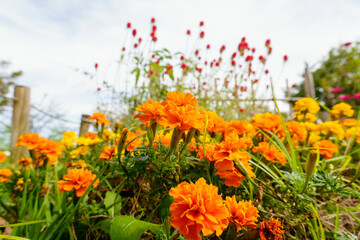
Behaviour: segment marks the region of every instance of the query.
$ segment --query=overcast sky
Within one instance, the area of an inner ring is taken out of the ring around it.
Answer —
[[[280,72],[283,54],[289,55],[288,64],[282,76],[289,79],[290,84],[300,83],[305,61],[312,66],[323,59],[331,48],[341,44],[360,40],[360,1],[342,0],[295,1],[279,0],[264,1],[258,0],[245,1],[241,0],[204,1],[186,0],[179,1],[163,0],[97,0],[77,1],[55,0],[44,1],[12,0],[1,2],[0,13],[0,60],[12,61],[12,69],[25,72],[17,83],[31,87],[32,103],[39,104],[46,93],[47,102],[55,102],[58,109],[65,113],[65,118],[77,122],[83,113],[89,114],[94,111],[98,98],[96,81],[81,73],[83,71],[94,73],[94,63],[99,62],[98,78],[110,80],[114,78],[113,71],[125,38],[126,24],[129,20],[141,36],[148,36],[151,16],[156,18],[158,41],[157,46],[161,48],[165,47],[173,51],[184,51],[186,42],[186,29],[197,30],[200,19],[205,22],[204,29],[206,33],[205,41],[209,42],[216,51],[224,44],[229,49],[235,49],[244,35],[253,47],[263,47],[265,40],[271,38],[273,50],[270,68],[274,75]],[[282,82],[277,88],[283,88]]]

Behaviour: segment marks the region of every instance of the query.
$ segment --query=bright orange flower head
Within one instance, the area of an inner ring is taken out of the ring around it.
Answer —
[[[166,101],[168,105],[173,105],[179,107],[190,105],[193,106],[197,106],[197,104],[198,100],[190,93],[184,93],[180,91],[175,92],[175,91],[171,92],[168,92],[167,96]]]
[[[107,161],[110,161],[111,159],[115,154],[115,150],[114,146],[107,146],[103,147],[103,152],[100,154],[99,159],[103,159]]]
[[[280,222],[276,219],[273,218],[268,221],[266,221],[260,222],[259,227],[259,231],[260,239],[263,240],[282,240],[282,236],[284,233],[283,227]]]
[[[256,131],[256,130],[252,124],[248,121],[231,121],[227,124],[229,125],[228,128],[229,128],[228,131],[231,129],[236,131],[237,134],[241,136],[247,135],[248,137],[249,135],[251,136],[255,135]]]
[[[165,102],[160,103],[151,99],[148,99],[147,102],[142,105],[136,107],[136,109],[139,113],[134,116],[134,120],[135,118],[139,118],[140,122],[142,122],[146,123],[152,120],[156,120],[162,117],[161,112],[162,109],[164,108]]]
[[[317,147],[315,142],[313,145],[315,151],[316,151],[318,145],[320,155],[324,155],[326,159],[330,159],[333,155],[335,152],[339,152],[339,150],[337,146],[335,144],[328,140],[321,140],[321,141],[317,143]]]
[[[81,197],[85,192],[87,188],[91,185],[92,181],[96,178],[96,175],[91,173],[91,171],[86,169],[80,168],[75,168],[77,169],[72,169],[64,176],[64,180],[62,180],[58,181],[59,191],[62,193],[66,191],[71,191],[75,189],[77,197]],[[98,178],[94,183],[93,186],[97,187],[99,180]]]
[[[110,121],[106,119],[106,118],[105,114],[96,112],[94,113],[93,114],[93,115],[89,117],[89,120],[92,121],[97,121],[98,124],[102,124],[109,125],[110,123]]]
[[[264,156],[266,160],[271,161],[275,163],[279,163],[283,165],[286,163],[286,158],[284,154],[280,151],[273,145],[269,145],[269,143],[265,142],[260,142],[258,147],[255,147],[251,150],[255,153],[263,153]]]
[[[86,168],[87,166],[87,165],[84,160],[79,160],[78,162],[74,162],[70,165],[73,166],[79,166],[81,168]]]
[[[126,150],[128,151],[132,151],[136,149],[137,148],[141,147],[143,137],[136,137],[139,135],[144,131],[138,130],[135,131],[137,132],[130,132],[132,131],[127,132],[127,140],[125,145],[129,144]],[[117,142],[120,138],[120,135],[117,140]],[[135,141],[132,141],[133,140]],[[117,143],[116,144],[117,146]]]
[[[24,167],[27,168],[31,165],[33,164],[33,160],[32,158],[22,157],[21,159],[17,161],[19,165]]]
[[[300,122],[295,121],[285,122],[286,127],[290,134],[293,139],[295,139],[299,141],[303,141],[305,140],[307,136],[307,132],[305,128],[304,128]]]
[[[245,226],[248,227],[255,228],[257,225],[254,223],[256,222],[258,217],[259,217],[257,208],[250,202],[252,201],[243,201],[237,202],[235,196],[231,197],[233,198],[227,197],[225,202],[230,214],[229,220],[230,224],[234,225],[237,227],[237,231],[245,230]]]
[[[197,240],[202,240],[198,232],[202,231],[203,235],[206,236],[215,232],[219,236],[228,225],[228,221],[229,213],[220,195],[218,195],[218,188],[212,185],[206,184],[205,178],[199,178],[194,185],[194,183],[181,182],[177,187],[171,189],[169,193],[174,199],[174,202],[170,205],[171,218],[170,216],[171,225],[175,228],[179,229],[179,233],[183,235],[186,239]]]
[[[0,151],[0,163],[4,162],[5,161],[7,157],[3,151]]]
[[[9,182],[9,178],[12,174],[12,171],[9,169],[0,169],[0,182],[7,182],[5,183]]]
[[[183,107],[178,107],[174,108],[169,106],[164,109],[162,113],[163,117],[158,121],[161,125],[166,126],[173,128],[179,128],[179,130],[188,130],[193,127],[194,128],[199,130],[203,130],[204,124],[204,116],[199,112],[201,111],[197,109],[190,105],[187,105]]]
[[[56,161],[57,158],[62,156],[63,145],[59,142],[46,139],[39,145],[38,149],[39,150],[35,152],[38,154],[41,154],[45,155],[48,159],[49,160],[48,163],[49,165],[53,165],[57,162]]]
[[[18,138],[18,143],[17,141],[16,146],[28,146],[26,147],[30,150],[33,150],[38,148],[40,144],[46,140],[45,138],[39,136],[38,134],[34,133],[26,133]]]
[[[254,115],[251,119],[251,123],[252,123],[255,129],[259,129],[266,132],[266,131],[270,131],[274,133],[276,133],[280,136],[284,136],[284,130],[282,126],[281,120],[279,116],[280,115],[269,113],[265,113],[263,114],[258,114]]]
[[[294,111],[297,112],[302,112],[302,113],[306,112],[310,113],[315,114],[319,111],[320,111],[320,107],[319,105],[313,98],[309,97],[306,97],[301,99],[296,102],[295,101]]]

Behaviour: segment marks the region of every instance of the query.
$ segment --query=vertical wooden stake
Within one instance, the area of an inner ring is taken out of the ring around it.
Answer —
[[[293,104],[291,100],[290,102],[291,96],[291,88],[290,88],[288,79],[286,79],[286,97],[290,100],[288,101],[289,107],[289,114],[292,115],[293,111],[293,107],[292,103]]]
[[[305,71],[304,88],[306,97],[311,97],[315,99],[316,97],[315,88],[314,83],[313,76],[307,64],[306,65]]]
[[[29,131],[30,104],[30,88],[25,86],[16,86],[14,90],[13,112],[12,123],[12,131],[10,147],[11,151],[11,159],[13,162],[20,159],[22,155],[23,156],[28,156],[29,154],[26,147],[15,147],[15,145],[19,136],[23,135]]]
[[[88,132],[89,127],[91,123],[91,121],[89,119],[89,115],[83,114],[82,113],[81,119],[81,123],[80,127],[79,136],[83,136],[87,134]]]

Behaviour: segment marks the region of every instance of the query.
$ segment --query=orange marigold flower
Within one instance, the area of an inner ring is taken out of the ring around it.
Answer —
[[[71,191],[75,189],[77,197],[81,197],[85,192],[86,190],[91,184],[96,177],[96,175],[94,174],[89,170],[81,168],[77,169],[76,167],[76,169],[72,169],[64,176],[64,180],[60,180],[58,181],[59,191],[62,193],[66,191]],[[97,187],[99,180],[98,178],[94,183],[92,186]]]
[[[226,125],[226,123],[222,118],[218,116],[216,112],[208,111],[207,112],[207,116],[208,120],[207,131],[210,132],[224,132],[223,130],[227,128],[224,128],[224,125]]]
[[[228,225],[228,221],[229,213],[221,197],[218,193],[218,188],[212,185],[213,184],[208,185],[204,178],[199,178],[194,185],[194,183],[181,182],[177,187],[171,189],[169,193],[174,199],[174,200],[170,207],[171,216],[170,219],[171,225],[175,228],[179,229],[179,233],[183,235],[186,239],[198,240],[202,239],[199,234],[200,230],[206,236],[215,232],[218,237]]]
[[[197,106],[197,104],[198,100],[190,93],[184,93],[180,91],[175,92],[175,91],[171,92],[168,92],[166,100],[167,104],[172,105],[174,105],[178,107],[189,105],[193,106]]]
[[[359,120],[353,119],[344,119],[342,122],[342,124],[346,127],[352,127],[356,126],[356,125],[358,121]]]
[[[256,130],[252,124],[248,121],[244,120],[246,121],[230,121],[228,124],[228,129],[235,130],[238,135],[243,136],[245,135],[250,136],[248,135],[252,136],[255,135],[256,131]]]
[[[263,240],[282,240],[282,236],[284,233],[283,227],[280,222],[276,219],[273,218],[268,221],[266,221],[260,222],[259,227],[259,231],[260,239]]]
[[[255,129],[259,129],[266,132],[266,131],[270,131],[280,136],[284,136],[284,130],[282,126],[281,120],[279,116],[279,115],[274,114],[270,113],[265,113],[263,114],[256,114],[251,118],[251,122],[253,125]]]
[[[214,152],[215,148],[213,147],[216,145],[210,144],[205,144],[205,150],[206,160],[210,161],[214,161],[215,160],[214,157]],[[200,159],[204,159],[205,157],[204,158],[204,153],[203,146],[201,145],[197,146],[199,147],[199,152],[198,150],[197,157]]]
[[[164,108],[165,102],[160,103],[151,99],[148,99],[147,102],[142,105],[136,107],[136,109],[139,113],[134,116],[134,120],[135,118],[139,118],[140,122],[142,122],[146,123],[152,120],[157,120],[162,117],[161,112],[162,109]]]
[[[73,166],[79,166],[81,168],[86,168],[87,166],[87,165],[84,160],[79,160],[78,162],[74,162],[70,165]]]
[[[62,156],[63,145],[59,142],[46,139],[38,146],[38,151],[36,151],[36,154],[43,154],[47,157],[49,161],[48,162],[49,165],[54,165],[56,162],[57,158]]]
[[[115,150],[114,146],[107,146],[103,147],[103,152],[100,154],[99,159],[103,159],[107,161],[110,161],[111,159],[115,154]]]
[[[18,138],[18,140],[16,144],[16,146],[27,146],[28,149],[31,150],[37,149],[40,144],[46,140],[45,138],[39,136],[38,134],[34,133],[26,133]]]
[[[228,186],[239,187],[242,179],[245,179],[245,175],[244,177],[233,165],[231,168],[218,168],[218,170],[216,174],[214,175],[218,175],[221,179],[225,179],[225,185]],[[245,168],[249,177],[256,177],[256,176],[252,170],[252,168],[250,164],[247,159],[239,159]]]
[[[266,160],[271,161],[275,163],[279,163],[283,165],[286,163],[286,158],[284,154],[280,151],[273,145],[269,145],[269,143],[265,142],[260,142],[258,147],[255,147],[251,150],[255,153],[262,153]]]
[[[127,140],[125,145],[129,144],[126,150],[128,151],[132,151],[140,147],[141,147],[142,142],[142,138],[137,136],[141,134],[144,131],[138,130],[135,131],[137,132],[133,132],[129,131],[127,134]],[[117,140],[118,141],[120,137],[120,135]],[[136,138],[135,140],[133,139]],[[117,146],[117,141],[116,144]],[[133,140],[135,141],[132,141]]]
[[[307,136],[307,132],[304,128],[300,122],[294,121],[289,121],[291,122],[286,122],[286,127],[293,139],[294,140],[303,141],[305,140]]]
[[[27,168],[31,165],[33,164],[33,160],[32,158],[22,157],[21,159],[17,161],[19,165],[24,167]]]
[[[5,183],[9,182],[9,178],[12,174],[12,171],[9,169],[0,169],[0,182],[7,182]]]
[[[157,121],[161,124],[161,125],[166,126],[173,128],[179,127],[178,128],[178,129],[184,131],[184,130],[188,130],[193,127],[199,130],[203,130],[204,124],[204,117],[200,112],[199,110],[190,105],[187,105],[183,107],[177,107],[175,108],[167,106],[162,112],[163,117]]]
[[[320,155],[324,155],[326,159],[330,159],[333,155],[335,152],[339,152],[339,150],[337,146],[335,144],[328,140],[321,140],[320,142],[316,143],[313,144],[314,150],[318,150],[317,149],[318,146]]]
[[[251,201],[243,201],[237,202],[235,196],[231,196],[233,198],[227,197],[225,203],[229,211],[230,215],[229,220],[230,224],[234,225],[237,227],[237,231],[245,230],[245,226],[247,227],[256,228],[257,225],[254,223],[256,222],[258,217],[259,217],[257,208],[253,205]]]
[[[102,124],[109,125],[110,123],[110,121],[106,119],[106,116],[102,113],[95,112],[92,116],[89,116],[89,120],[91,121],[95,121],[96,120],[98,124]]]
[[[7,157],[3,151],[0,151],[0,163],[4,162],[5,161]]]

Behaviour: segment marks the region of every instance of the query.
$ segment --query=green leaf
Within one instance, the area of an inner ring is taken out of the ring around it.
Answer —
[[[159,213],[160,218],[161,218],[163,221],[166,217],[171,216],[170,210],[170,206],[174,200],[170,195],[166,195],[160,202]]]
[[[116,213],[118,213],[120,209],[122,203],[117,201],[119,200],[119,195],[114,192],[106,192],[105,198],[104,200],[104,204],[108,209],[109,207],[108,212],[111,217],[114,217]],[[115,204],[117,202],[119,203]]]
[[[29,240],[31,239],[25,238],[14,236],[4,235],[0,235],[0,239],[7,239],[22,240]]]
[[[138,240],[144,232],[149,231],[151,231],[156,234],[165,236],[164,230],[162,225],[154,224],[147,222],[135,219],[133,216],[123,216],[123,215],[115,218],[111,226],[110,232],[110,236],[112,240]]]

